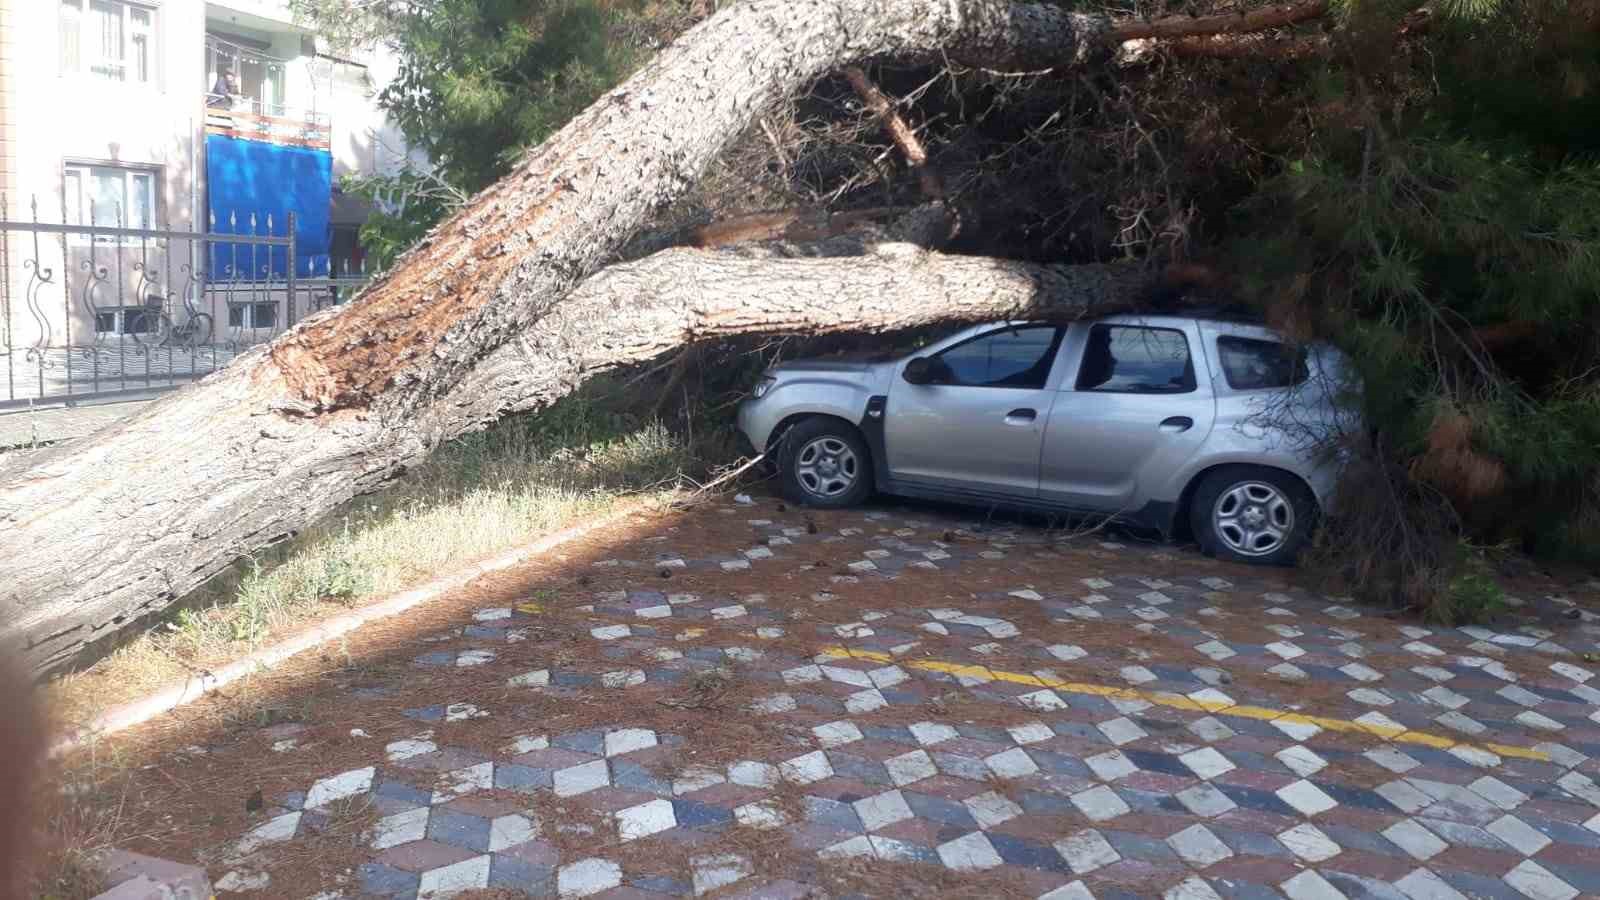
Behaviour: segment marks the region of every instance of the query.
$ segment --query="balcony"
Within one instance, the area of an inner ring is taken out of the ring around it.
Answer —
[[[300,86],[310,103],[290,104],[289,60],[266,52],[274,42],[233,35],[207,34],[205,49],[206,59],[204,100],[206,133],[284,145],[326,150],[332,146],[329,116],[317,110],[319,105],[326,109],[326,101],[314,87]],[[290,40],[298,40],[298,36],[286,35]]]

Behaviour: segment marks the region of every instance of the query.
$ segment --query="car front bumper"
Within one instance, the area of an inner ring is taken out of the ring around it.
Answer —
[[[765,452],[767,439],[776,424],[771,409],[763,409],[763,400],[751,398],[744,401],[739,405],[737,413],[737,427],[757,454]]]

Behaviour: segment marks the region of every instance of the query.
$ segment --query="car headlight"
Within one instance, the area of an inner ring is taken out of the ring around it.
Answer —
[[[753,399],[760,399],[765,396],[776,383],[776,379],[770,376],[763,376],[752,389],[751,395]]]

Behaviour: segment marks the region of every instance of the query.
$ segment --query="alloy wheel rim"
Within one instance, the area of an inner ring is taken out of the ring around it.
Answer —
[[[795,473],[800,485],[809,493],[820,498],[834,498],[849,491],[859,477],[859,462],[856,454],[846,442],[836,437],[826,436],[815,439],[804,445],[796,456]]]
[[[1243,556],[1256,557],[1269,555],[1283,548],[1294,528],[1295,520],[1293,505],[1278,487],[1261,481],[1244,481],[1231,486],[1220,495],[1213,507],[1212,518],[1214,532],[1229,549]]]

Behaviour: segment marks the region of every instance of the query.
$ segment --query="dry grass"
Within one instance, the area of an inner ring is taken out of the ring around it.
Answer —
[[[128,810],[127,771],[118,759],[90,759],[70,776],[61,792],[44,799],[51,813],[39,819],[46,824],[39,838],[42,846],[33,863],[29,893],[39,900],[88,900],[106,889],[106,877],[98,861],[101,855],[129,837],[132,821]]]
[[[243,655],[272,639],[360,603],[365,598],[403,589],[630,502],[665,501],[675,494],[683,475],[704,469],[686,443],[658,422],[642,422],[608,410],[588,397],[578,397],[536,417],[507,420],[488,431],[452,442],[385,490],[357,500],[284,546],[246,561],[194,597],[166,621],[83,672],[64,677],[49,688],[49,712],[58,723],[80,725],[114,705]]]

